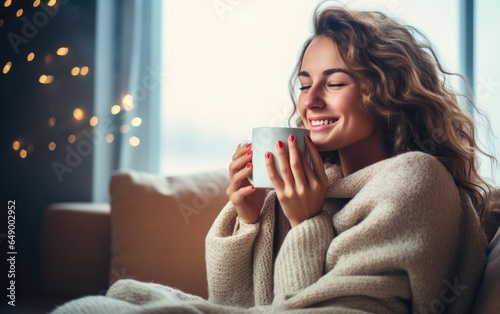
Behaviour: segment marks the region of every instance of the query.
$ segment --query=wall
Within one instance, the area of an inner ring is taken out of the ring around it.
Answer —
[[[17,299],[38,294],[40,235],[42,216],[47,205],[54,202],[91,201],[92,145],[82,145],[85,139],[85,131],[91,128],[88,120],[92,117],[95,14],[95,1],[79,0],[50,1],[39,1],[2,1],[0,5],[0,106],[1,143],[0,148],[1,185],[0,250],[2,267],[0,273],[2,292],[7,286],[7,251],[16,251],[15,278]],[[7,237],[8,200],[15,200],[15,248],[9,250]],[[45,84],[42,75],[53,75],[52,84]],[[5,304],[6,293],[1,293],[0,303]],[[48,148],[51,142],[55,143],[55,150]],[[29,62],[29,55],[32,51],[35,57]],[[64,49],[57,51],[62,47],[68,47],[67,55]],[[80,74],[76,75],[76,67],[80,68]],[[9,70],[8,61],[12,64]]]

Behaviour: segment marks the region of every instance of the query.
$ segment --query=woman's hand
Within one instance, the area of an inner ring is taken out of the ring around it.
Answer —
[[[274,167],[273,156],[270,152],[266,154],[266,165],[271,182],[272,182],[284,213],[291,225],[293,227],[310,218],[320,213],[324,203],[329,181],[324,169],[323,162],[316,148],[309,137],[306,137],[305,142],[311,158],[312,164],[312,168],[302,156],[297,144],[295,137],[291,135],[288,140],[288,151],[282,142],[278,140],[277,147],[277,156],[283,181],[278,175]]]
[[[226,193],[233,204],[236,210],[238,217],[242,222],[252,224],[257,222],[260,217],[260,211],[263,205],[265,197],[265,190],[257,189],[252,185],[250,183],[247,178],[252,172],[252,155],[251,144],[237,146],[238,147],[229,166],[230,183],[226,191]]]

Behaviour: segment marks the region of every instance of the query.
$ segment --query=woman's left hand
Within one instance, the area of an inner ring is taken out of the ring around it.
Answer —
[[[284,143],[278,140],[277,147],[277,155],[279,166],[283,180],[277,175],[273,160],[274,156],[270,153],[266,153],[266,166],[271,181],[274,187],[284,213],[291,225],[293,227],[310,218],[320,213],[324,204],[326,193],[329,183],[320,155],[310,138],[306,137],[305,142],[311,158],[312,167],[302,155],[298,147],[295,137],[292,134],[288,139],[288,151],[285,147]]]

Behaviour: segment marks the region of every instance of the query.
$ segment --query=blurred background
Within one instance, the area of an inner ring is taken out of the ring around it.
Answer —
[[[0,240],[2,267],[0,273],[2,288],[7,285],[7,200],[16,200],[16,292],[19,299],[38,296],[40,235],[43,212],[49,204],[57,202],[108,202],[109,175],[118,168],[173,175],[226,167],[237,145],[250,137],[251,127],[285,125],[291,109],[287,83],[304,40],[309,36],[311,15],[318,1],[252,0],[122,0],[0,0],[0,90],[1,126],[0,139],[1,195]],[[496,120],[500,117],[500,2],[483,0],[449,0],[443,1],[378,0],[374,1],[336,1],[348,7],[382,11],[421,30],[434,44],[446,68],[466,76],[474,87],[471,94],[492,123],[493,132],[500,136],[500,127]],[[500,143],[486,127],[477,130],[483,147],[489,152],[500,156],[492,147]],[[481,166],[482,175],[500,182],[500,173],[485,160]],[[479,127],[485,123],[477,114]]]

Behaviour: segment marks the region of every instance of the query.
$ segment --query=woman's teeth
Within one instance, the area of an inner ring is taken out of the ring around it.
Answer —
[[[311,120],[311,125],[314,126],[325,125],[334,123],[337,120]]]

